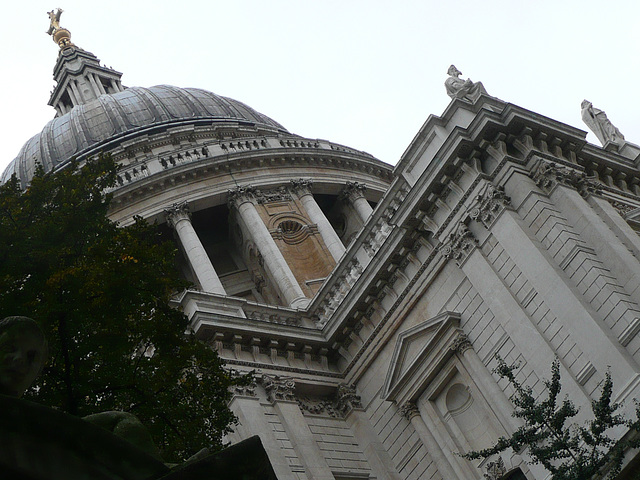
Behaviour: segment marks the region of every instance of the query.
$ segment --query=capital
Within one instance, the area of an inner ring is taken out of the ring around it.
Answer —
[[[456,260],[459,267],[475,247],[477,246],[478,242],[476,238],[473,234],[463,222],[460,222],[454,232],[450,234],[450,239],[449,243],[442,246],[441,250],[445,258]]]
[[[229,207],[239,208],[239,206],[248,201],[251,201],[255,198],[256,188],[250,185],[240,186],[233,189],[228,190],[228,203]]]
[[[309,179],[304,179],[300,178],[302,179],[290,180],[290,186],[291,190],[301,196],[311,194],[311,189],[314,183]]]
[[[168,208],[164,210],[165,217],[168,223],[174,228],[180,220],[190,220],[191,215],[187,201],[183,202],[175,203]]]
[[[345,201],[350,201],[352,202],[359,198],[364,198],[364,193],[366,190],[366,185],[358,182],[346,182],[345,186],[342,190],[340,194],[340,198]]]
[[[336,394],[336,407],[343,415],[355,408],[362,408],[361,398],[356,393],[356,389],[354,385],[344,384],[339,384]]]
[[[454,341],[450,349],[457,353],[463,353],[468,349],[472,348],[472,345],[468,338],[465,334],[460,334]]]
[[[409,420],[414,417],[420,415],[420,413],[417,406],[414,402],[407,402],[400,406],[400,411],[403,416]]]
[[[277,376],[263,375],[261,379],[261,382],[266,392],[268,401],[273,402],[280,400],[289,401],[296,401],[296,397],[294,392],[295,386],[295,382],[291,379]]]
[[[584,172],[571,168],[563,167],[551,162],[545,161],[541,161],[536,168],[531,174],[531,176],[538,186],[545,191],[549,192],[559,184],[575,189],[581,196],[586,197],[592,194],[601,194],[600,186],[595,177],[589,177]]]

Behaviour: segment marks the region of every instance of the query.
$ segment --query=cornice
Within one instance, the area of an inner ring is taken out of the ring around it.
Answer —
[[[235,185],[234,177],[254,171],[264,174],[252,179],[252,185],[261,188],[272,188],[302,177],[313,177],[316,189],[333,189],[337,195],[344,184],[344,172],[350,172],[353,177],[367,184],[372,199],[387,189],[391,179],[391,167],[371,157],[333,149],[324,141],[317,150],[297,147],[277,148],[267,148],[230,154],[217,152],[218,147],[211,144],[188,148],[182,147],[174,149],[172,154],[166,153],[130,163],[119,171],[120,185],[112,190],[114,197],[110,215],[119,220],[125,220],[119,212],[129,211],[137,203],[152,198],[169,186],[173,189],[180,185],[189,185],[209,179],[229,177],[229,185],[219,182],[219,191],[209,185],[201,191],[196,188],[190,188],[190,202],[207,198],[219,197],[216,204],[225,204],[227,190]],[[160,214],[167,200],[163,199],[154,207],[148,208],[143,212],[134,212],[152,220]],[[274,167],[279,168],[271,176]],[[267,139],[272,143],[278,139]],[[163,161],[168,167],[163,167]]]

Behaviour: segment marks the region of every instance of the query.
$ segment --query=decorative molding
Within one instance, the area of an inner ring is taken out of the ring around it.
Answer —
[[[256,389],[257,387],[256,383],[253,380],[250,384],[246,385],[238,385],[234,386],[233,391],[233,396],[240,396],[257,397]]]
[[[618,212],[623,217],[630,212],[637,209],[637,207],[632,205],[627,204],[611,200],[609,200],[611,204]]]
[[[507,470],[502,459],[502,457],[498,457],[497,461],[487,463],[486,468],[486,473],[484,473],[484,478],[487,480],[500,480],[507,472]]]
[[[281,186],[274,189],[266,190],[255,190],[254,196],[258,204],[266,204],[274,202],[288,201],[292,201],[293,199],[286,186]]]
[[[587,362],[583,368],[576,374],[576,379],[578,383],[583,387],[591,377],[595,374],[596,370],[595,366],[591,362]]]
[[[313,415],[326,415],[335,418],[339,418],[343,416],[335,408],[334,402],[325,399],[319,400],[306,397],[298,397],[297,400],[299,407],[304,414],[306,412]]]
[[[295,386],[294,380],[289,378],[276,376],[263,375],[261,378],[261,382],[267,394],[267,400],[271,402],[280,401],[291,401],[296,402],[297,400],[294,392]]]
[[[266,190],[261,190],[251,185],[244,186],[240,186],[234,189],[228,190],[228,206],[238,208],[243,202],[250,201],[259,204],[266,204],[281,201],[292,201],[293,199],[286,186],[281,186],[274,189]]]
[[[285,244],[294,245],[301,243],[311,235],[317,234],[317,225],[304,225],[297,220],[299,219],[292,219],[288,218],[279,223],[272,235],[273,239],[282,240]]]
[[[575,189],[579,192],[581,196],[586,197],[591,194],[602,194],[601,185],[597,182],[595,177],[589,177],[583,172],[579,172],[572,168],[562,167],[555,163],[543,160],[539,162],[537,167],[531,176],[535,183],[542,189],[548,192],[554,188],[558,183]]]
[[[416,398],[421,395],[429,386],[439,371],[455,354],[458,348],[468,348],[460,339],[465,339],[463,332],[460,328],[460,314],[456,312],[445,311],[438,315],[403,331],[398,334],[394,350],[389,363],[389,367],[381,394],[382,399],[394,401],[401,405],[404,401]]]
[[[410,420],[414,417],[420,415],[417,405],[413,402],[406,402],[400,406],[400,413],[408,420]]]
[[[505,194],[503,186],[495,186],[488,182],[483,191],[477,197],[477,204],[469,210],[469,215],[473,220],[477,221],[489,229],[492,225],[499,214],[504,208],[510,206],[510,197]]]
[[[256,369],[261,369],[273,371],[279,371],[297,374],[301,374],[326,378],[344,379],[347,374],[332,372],[334,371],[328,371],[326,365],[323,368],[323,370],[315,370],[307,368],[294,367],[272,364],[261,362],[243,360],[239,360],[232,358],[224,358],[224,362],[228,365],[234,365]]]

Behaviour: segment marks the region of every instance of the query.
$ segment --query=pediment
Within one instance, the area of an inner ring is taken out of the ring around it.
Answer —
[[[388,400],[394,400],[402,394],[403,390],[421,388],[425,388],[430,378],[424,373],[437,369],[437,365],[447,360],[453,353],[451,346],[454,340],[459,337],[462,332],[459,327],[461,314],[447,311],[408,329],[398,335],[383,390],[383,397]]]

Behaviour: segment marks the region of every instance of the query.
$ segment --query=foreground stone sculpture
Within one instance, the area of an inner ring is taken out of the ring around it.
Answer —
[[[596,108],[587,100],[583,100],[581,107],[581,115],[584,122],[596,136],[604,147],[607,143],[613,143],[621,146],[625,143],[623,134],[611,122],[604,111]]]
[[[153,441],[149,432],[136,416],[130,413],[121,411],[106,411],[83,417],[83,420],[102,428],[123,439],[147,453],[158,460],[162,460],[159,450]]]
[[[0,394],[16,397],[21,397],[42,370],[47,354],[47,342],[42,332],[35,321],[27,317],[17,316],[11,316],[0,321]]]
[[[163,478],[172,479],[188,478],[192,480],[234,478],[275,480],[275,475],[259,439],[255,437],[216,454],[208,455],[206,448],[184,464],[171,469],[162,462],[158,450],[144,425],[133,414],[117,411],[101,412],[82,419],[20,398],[37,377],[44,365],[48,350],[45,336],[35,321],[27,317],[6,317],[0,325],[0,478],[39,479],[105,479],[142,480]]]
[[[449,76],[445,82],[445,87],[448,95],[454,99],[460,99],[472,102],[481,94],[487,94],[486,90],[480,82],[474,82],[469,79],[464,80],[458,77],[461,73],[454,65],[451,65],[447,72]]]

